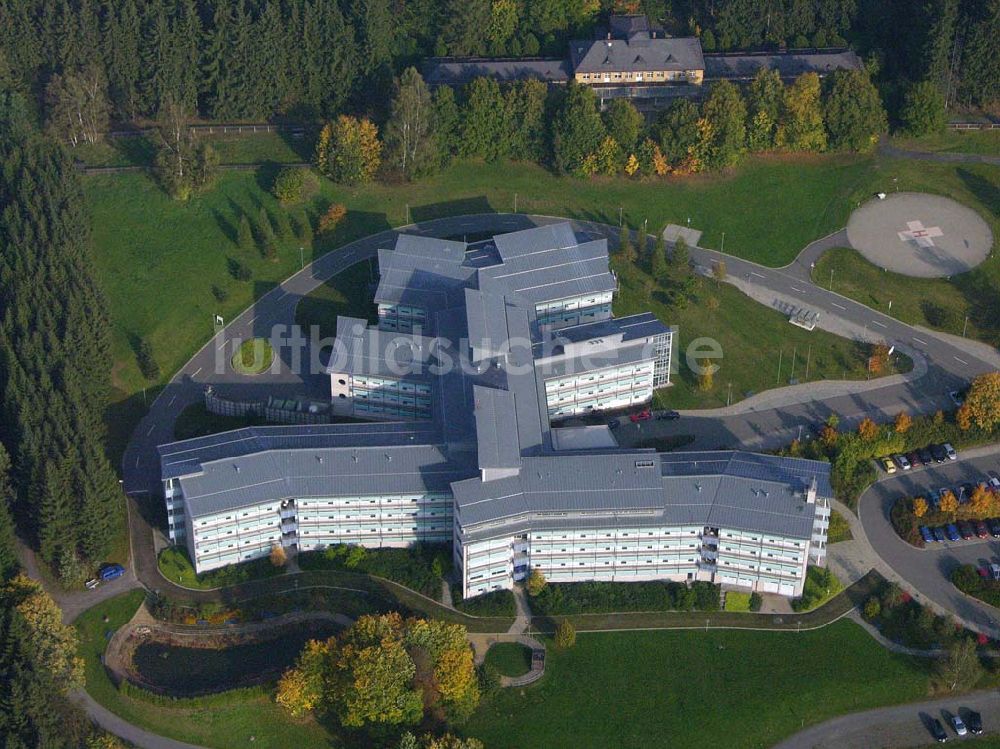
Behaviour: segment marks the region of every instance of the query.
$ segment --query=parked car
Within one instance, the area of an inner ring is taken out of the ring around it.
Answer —
[[[896,466],[894,462],[888,457],[884,457],[879,459],[881,466],[887,474],[892,474],[896,472]]]
[[[92,590],[97,588],[100,584],[100,580],[96,579],[91,579],[86,581],[85,586],[88,590]]]
[[[1000,538],[1000,518],[990,518],[986,520],[988,526],[990,530],[991,535],[995,538]]]
[[[675,420],[680,418],[679,411],[671,410],[661,412],[656,415],[656,420]]]
[[[978,711],[968,710],[965,713],[965,722],[970,732],[975,735],[979,735],[983,733],[982,717]]]
[[[620,422],[616,419],[613,419],[608,422],[608,426],[610,430],[615,430],[620,426]]]
[[[994,563],[989,564],[989,577],[993,580],[1000,580],[1000,564]]]
[[[989,476],[987,483],[989,488],[995,493],[1000,493],[1000,479],[996,476]]]
[[[915,468],[922,466],[923,462],[917,450],[913,450],[915,451],[908,452],[906,456],[912,466]]]
[[[953,461],[957,460],[957,453],[950,443],[946,443],[942,446],[946,454],[946,456],[949,461]]]
[[[972,524],[967,521],[959,521],[957,525],[960,534],[963,540],[969,540],[975,537],[975,530]]]
[[[960,493],[958,495],[960,503],[965,503],[971,500],[972,495],[975,489],[973,483],[965,482],[959,485],[958,490]]]
[[[936,542],[943,542],[946,538],[946,534],[944,528],[940,526],[935,526],[932,530],[933,535]]]
[[[961,537],[957,526],[953,523],[950,523],[945,526],[945,532],[947,536],[950,541],[959,541]]]
[[[934,461],[937,463],[944,463],[948,458],[947,453],[943,445],[938,444],[934,444],[929,447]]]
[[[935,506],[939,506],[941,502],[944,498],[951,490],[946,487],[940,487],[937,491],[937,497],[935,502]]]
[[[903,470],[911,470],[911,465],[909,461],[905,456],[901,454],[896,454],[893,458],[896,464]]]
[[[934,535],[928,527],[924,526],[920,526],[918,530],[922,538],[925,543],[931,543],[935,541]]]
[[[953,402],[956,406],[961,407],[964,403],[965,399],[964,392],[959,390],[949,391],[949,396]]]
[[[106,581],[112,580],[122,576],[125,572],[125,568],[119,564],[109,564],[101,569],[99,573],[100,579]]]
[[[643,421],[650,420],[652,417],[651,411],[648,409],[644,409],[644,410],[634,413],[629,416],[630,420],[634,423],[637,423]]]
[[[921,461],[925,465],[931,465],[934,461],[934,459],[931,450],[928,448],[923,448],[917,451]]]
[[[975,527],[976,535],[980,538],[984,539],[990,537],[991,533],[985,521],[980,520],[975,523]]]
[[[968,732],[966,726],[960,716],[956,714],[951,714],[950,719],[951,725],[958,736],[965,736]]]
[[[930,731],[936,742],[941,743],[946,742],[948,737],[940,720],[935,718],[931,720],[930,727]]]

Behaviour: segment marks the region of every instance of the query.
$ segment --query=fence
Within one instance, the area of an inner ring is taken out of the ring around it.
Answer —
[[[309,130],[309,126],[301,124],[282,124],[260,123],[241,124],[220,123],[216,124],[190,125],[189,130],[194,134],[250,134],[284,132],[300,136]],[[155,127],[127,129],[109,132],[106,137],[113,138],[124,138],[137,137],[156,131]]]
[[[331,424],[331,413],[329,404],[302,401],[297,399],[277,399],[271,396],[265,400],[235,400],[223,398],[214,393],[210,387],[205,390],[205,407],[208,412],[217,415],[238,418],[257,418],[267,422],[290,424]]]
[[[990,122],[949,122],[947,126],[949,130],[965,131],[978,130],[1000,130],[1000,123]]]

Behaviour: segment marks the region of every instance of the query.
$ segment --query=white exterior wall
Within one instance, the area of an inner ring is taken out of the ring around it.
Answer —
[[[366,376],[356,376],[341,372],[332,372],[330,376],[332,407],[337,414],[376,419],[384,418],[431,419],[431,387],[429,383],[397,378]]]
[[[818,497],[816,503],[815,518],[809,552],[809,562],[825,567],[831,509],[829,501]]]
[[[423,308],[405,305],[380,303],[378,307],[378,328],[387,331],[396,331],[406,333],[412,333],[414,329],[426,327],[426,312]]]
[[[512,588],[515,580],[514,571],[514,548],[516,539],[510,536],[464,544],[460,542],[456,543],[456,561],[461,572],[463,585],[463,597],[468,598],[496,590]]]
[[[611,307],[613,292],[604,292],[542,303],[535,306],[536,317],[539,325],[551,329],[556,329],[604,320],[611,318]]]
[[[801,596],[809,555],[810,540],[790,538],[776,535],[720,528],[716,553],[706,546],[706,558],[714,560],[716,567],[716,582],[743,587],[755,591],[778,593],[788,596]]]
[[[653,398],[654,361],[650,359],[637,363],[551,378],[545,381],[546,401],[550,418],[559,418],[596,410],[610,410],[648,402]]]
[[[197,573],[269,555],[274,544],[296,545],[303,550],[320,549],[332,544],[351,543],[369,547],[404,547],[416,542],[448,543],[452,537],[453,498],[449,491],[411,495],[392,495],[372,497],[350,497],[312,498],[284,502],[273,500],[261,504],[188,520],[188,532],[180,538],[185,541]]]
[[[549,581],[566,582],[589,580],[614,581],[632,581],[666,579],[682,581],[697,579],[702,556],[700,537],[703,529],[699,526],[672,526],[668,527],[626,527],[573,531],[542,531],[529,533],[531,567],[539,569]]]

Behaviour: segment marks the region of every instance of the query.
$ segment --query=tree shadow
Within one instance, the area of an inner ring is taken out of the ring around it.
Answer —
[[[958,168],[957,174],[966,186],[990,211],[995,216],[1000,217],[1000,189],[995,184],[981,176],[964,168]]]
[[[473,196],[475,197],[463,198],[418,206],[411,206],[410,211],[410,221],[414,223],[452,216],[471,214],[494,213],[498,212],[490,203],[486,196]]]

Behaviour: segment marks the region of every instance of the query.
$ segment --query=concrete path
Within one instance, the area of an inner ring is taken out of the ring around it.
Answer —
[[[884,139],[877,149],[882,155],[899,158],[905,158],[926,161],[932,161],[946,163],[978,163],[992,165],[1000,165],[1000,156],[980,154],[972,154],[949,152],[933,152],[904,149],[888,144]]]
[[[985,733],[1000,732],[1000,691],[992,689],[958,695],[950,695],[921,702],[876,709],[841,716],[809,728],[775,745],[774,749],[875,749],[929,746],[935,741],[928,729],[929,718],[936,718],[946,725],[947,715],[974,709],[982,715]],[[946,729],[951,740],[957,738],[949,725]]]
[[[508,630],[508,634],[515,635],[519,635],[527,632],[531,622],[532,614],[527,594],[523,585],[518,584],[513,587],[516,610],[516,615],[514,621]]]
[[[206,749],[203,747],[182,742],[151,733],[128,722],[102,706],[83,690],[78,690],[71,694],[71,700],[82,708],[90,719],[96,724],[105,730],[143,749]]]

